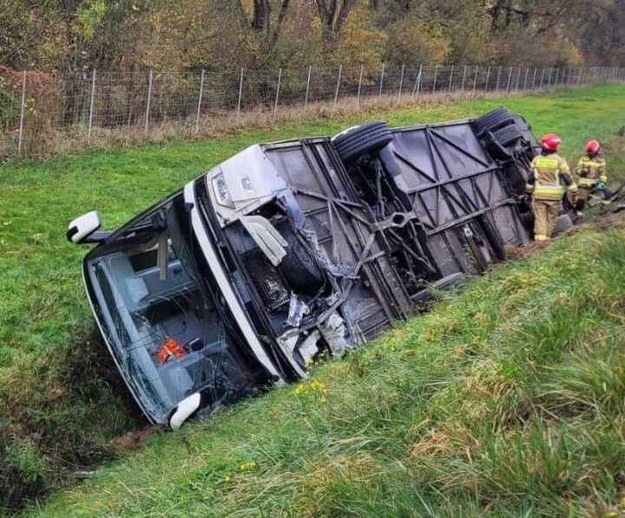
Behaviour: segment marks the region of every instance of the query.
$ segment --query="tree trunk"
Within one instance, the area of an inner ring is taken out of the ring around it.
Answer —
[[[235,0],[234,5],[235,12],[242,30],[248,30],[251,28],[263,41],[267,48],[272,48],[275,44],[279,36],[282,25],[288,11],[290,0],[280,0],[280,9],[275,24],[272,29],[272,7],[271,0],[254,0],[251,20],[247,15],[243,4],[243,0]]]
[[[318,10],[321,26],[321,32],[322,40],[327,43],[331,43],[337,41],[348,17],[350,12],[358,0],[315,0]]]

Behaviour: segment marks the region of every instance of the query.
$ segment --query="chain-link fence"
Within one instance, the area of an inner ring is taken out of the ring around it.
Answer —
[[[489,93],[503,95],[556,87],[618,82],[625,82],[625,68],[599,67],[554,68],[456,65],[406,67],[408,66],[383,66],[376,70],[359,67],[318,68],[266,70],[243,70],[224,72],[202,70],[195,73],[170,73],[153,71],[113,72],[94,70],[60,76],[38,72],[16,72],[0,77],[0,157],[39,155],[73,146],[92,145],[120,139],[150,139],[165,135],[187,136],[213,132],[219,127],[269,122],[278,118],[304,116],[314,109],[330,109],[349,104],[355,109],[372,102],[422,102],[435,96],[472,97]]]

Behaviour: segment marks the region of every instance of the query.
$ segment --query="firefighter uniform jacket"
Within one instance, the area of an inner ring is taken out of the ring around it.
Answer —
[[[571,175],[569,167],[565,159],[555,153],[539,155],[533,159],[531,166],[531,171],[528,180],[528,192],[532,192],[535,200],[544,201],[561,201],[567,190],[572,193],[577,193],[578,188]]]
[[[599,182],[607,183],[607,178],[606,163],[604,158],[599,156],[591,157],[587,155],[583,155],[579,160],[576,171],[579,177],[578,186],[591,189]]]

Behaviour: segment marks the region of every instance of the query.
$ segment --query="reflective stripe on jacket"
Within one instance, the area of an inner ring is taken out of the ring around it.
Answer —
[[[565,159],[554,153],[553,154],[543,155],[534,158],[531,167],[532,173],[528,182],[533,188],[534,199],[548,201],[560,201],[564,196],[567,187],[570,192],[575,193],[578,189],[570,174],[570,169]]]
[[[597,182],[607,183],[606,163],[604,158],[600,157],[594,157],[592,158],[587,155],[583,155],[579,160],[576,171],[579,177],[578,183],[580,187],[586,187],[591,188],[595,186]]]

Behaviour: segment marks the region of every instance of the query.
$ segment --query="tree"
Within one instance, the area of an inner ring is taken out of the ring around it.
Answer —
[[[253,0],[251,17],[248,16],[242,0],[235,0],[233,5],[243,30],[250,28],[261,38],[267,48],[272,48],[275,44],[279,36],[281,28],[287,13],[289,6],[290,0],[281,0],[279,3],[279,10],[277,18],[274,24],[272,18],[272,5],[271,0]]]
[[[321,34],[322,40],[326,43],[332,43],[336,42],[346,22],[350,12],[355,6],[358,0],[315,0],[321,24]]]

